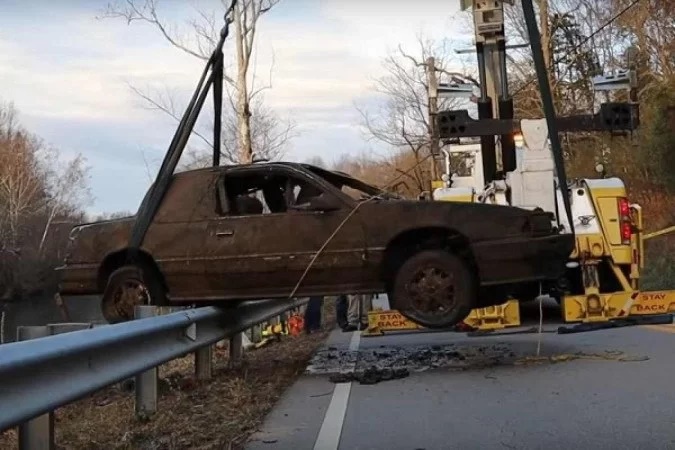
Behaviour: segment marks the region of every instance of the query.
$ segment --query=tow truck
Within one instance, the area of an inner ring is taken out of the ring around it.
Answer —
[[[528,302],[546,293],[560,304],[563,322],[604,322],[623,317],[675,313],[675,290],[640,291],[640,276],[645,264],[644,242],[648,239],[675,230],[673,226],[660,232],[644,234],[644,222],[640,205],[629,201],[624,183],[618,177],[607,178],[574,180],[567,185],[571,200],[576,238],[576,246],[570,257],[566,274],[558,283],[541,286],[536,285],[520,286],[514,293],[514,298],[500,306],[474,309],[465,322],[472,327],[484,330],[520,326],[519,302]],[[553,178],[548,159],[530,158],[521,138],[516,137],[518,167],[507,175],[506,189],[480,189],[483,174],[474,169],[482,164],[480,144],[460,143],[443,150],[446,162],[444,175],[433,191],[433,200],[440,201],[492,202],[508,204],[507,197],[517,201],[518,193],[513,191],[532,186],[538,176],[542,180]],[[452,175],[450,161],[453,156],[462,159],[468,175]],[[557,206],[559,210],[561,201],[558,195]]]
[[[645,263],[643,241],[657,235],[675,231],[675,226],[650,235],[644,234],[644,221],[641,206],[629,201],[625,184],[618,177],[562,181],[556,169],[547,120],[513,120],[513,100],[509,95],[506,65],[503,11],[505,1],[461,0],[461,9],[473,9],[479,76],[478,120],[471,119],[467,110],[442,111],[433,114],[438,97],[475,98],[474,85],[460,82],[430,84],[429,101],[432,124],[431,152],[445,164],[442,178],[431,183],[431,201],[493,203],[555,212],[559,226],[574,232],[576,245],[570,256],[565,276],[553,283],[513,285],[510,300],[500,305],[474,309],[464,321],[467,329],[490,331],[520,326],[520,302],[529,302],[546,295],[553,298],[561,305],[562,321],[570,323],[602,323],[634,317],[662,315],[675,312],[675,290],[640,291],[640,275]],[[593,77],[594,91],[630,90],[630,102],[609,102],[601,104],[599,113],[556,118],[555,124],[559,132],[633,132],[639,125],[639,105],[635,99],[636,74],[628,60],[629,69]],[[406,321],[393,310],[372,312],[367,334],[379,334],[385,330],[420,329],[419,325]],[[463,173],[452,173],[453,165],[463,168]],[[604,170],[600,163],[595,170],[601,174]]]

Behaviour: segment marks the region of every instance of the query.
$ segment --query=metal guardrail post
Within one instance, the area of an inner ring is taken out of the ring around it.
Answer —
[[[19,426],[19,450],[54,450],[54,412],[49,412],[26,422]],[[50,328],[47,326],[22,326],[17,328],[17,341],[22,341],[50,336]]]
[[[229,363],[230,367],[234,367],[238,366],[241,362],[242,355],[243,349],[243,338],[242,333],[236,333],[230,338],[229,343]]]
[[[195,375],[198,380],[209,380],[212,376],[212,355],[213,353],[211,344],[201,348],[194,353],[195,357]]]
[[[157,410],[157,398],[158,370],[156,366],[135,376],[135,410],[137,418],[144,419],[154,414]],[[135,319],[142,319],[157,316],[158,311],[156,306],[152,306],[140,305],[135,307]]]

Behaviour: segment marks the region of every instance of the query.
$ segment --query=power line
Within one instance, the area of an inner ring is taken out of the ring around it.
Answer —
[[[638,4],[642,0],[633,0],[632,2],[608,21],[595,31],[588,36],[578,44],[573,47],[568,53],[573,53],[580,49],[584,45],[594,37],[617,20],[627,12],[634,6]],[[514,97],[534,82],[537,79],[535,78],[527,82],[513,93],[511,97]],[[562,62],[565,57],[561,57],[553,62],[553,65],[556,65]]]

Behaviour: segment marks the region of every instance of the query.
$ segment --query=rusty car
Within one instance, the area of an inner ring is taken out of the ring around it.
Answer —
[[[174,174],[139,250],[126,248],[135,217],[83,224],[72,229],[66,258],[59,269],[61,295],[101,295],[103,317],[111,323],[132,319],[135,305],[231,305],[247,300],[348,294],[387,293],[392,307],[425,327],[447,327],[462,321],[473,308],[504,303],[519,283],[557,279],[564,271],[575,237],[559,232],[550,213],[501,205],[407,200],[342,173],[306,164],[287,162],[268,162],[190,170]]]

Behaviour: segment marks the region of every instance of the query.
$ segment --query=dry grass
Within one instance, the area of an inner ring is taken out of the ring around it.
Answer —
[[[146,422],[135,418],[133,392],[124,392],[120,387],[112,387],[99,392],[90,397],[60,409],[56,414],[56,442],[58,448],[73,449],[237,449],[242,448],[250,434],[254,432],[283,392],[304,370],[309,359],[318,346],[324,341],[328,333],[327,329],[320,333],[295,337],[288,337],[260,349],[247,352],[240,368],[228,368],[227,349],[217,349],[215,353],[214,378],[210,381],[201,382],[194,379],[193,356],[174,361],[160,367],[159,412]],[[12,430],[0,435],[0,449],[17,448],[16,431]],[[323,323],[331,323],[330,314],[325,314]]]

